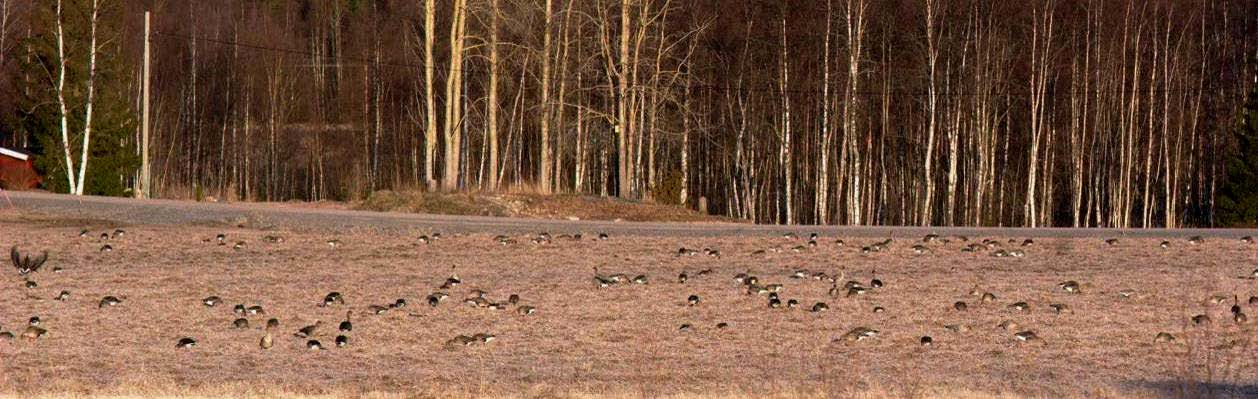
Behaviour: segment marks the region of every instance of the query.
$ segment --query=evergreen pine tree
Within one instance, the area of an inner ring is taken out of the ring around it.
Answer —
[[[1217,219],[1222,226],[1258,226],[1258,84],[1255,85],[1247,100],[1241,116],[1241,122],[1235,133],[1237,148],[1228,158],[1226,164],[1226,178],[1219,191],[1217,201]]]

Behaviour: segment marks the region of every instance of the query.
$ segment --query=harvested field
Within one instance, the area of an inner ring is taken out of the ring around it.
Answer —
[[[39,340],[0,340],[0,395],[174,395],[194,393],[212,396],[360,395],[585,397],[834,396],[1258,396],[1258,363],[1253,322],[1237,325],[1228,312],[1235,294],[1252,320],[1258,307],[1244,302],[1258,291],[1258,281],[1248,277],[1258,265],[1258,247],[1234,239],[1208,238],[1198,246],[1175,238],[1164,251],[1156,238],[1125,238],[1111,246],[1096,238],[1037,238],[1033,246],[1019,247],[1022,237],[974,237],[926,244],[930,252],[918,255],[911,249],[922,237],[896,237],[885,253],[862,253],[860,247],[882,239],[822,236],[817,247],[793,251],[807,240],[773,235],[695,238],[615,235],[602,242],[587,230],[581,240],[560,239],[558,229],[551,244],[531,244],[532,235],[511,235],[518,243],[502,246],[493,233],[449,234],[424,245],[417,238],[432,231],[398,232],[273,230],[167,225],[115,225],[103,220],[39,218],[0,212],[0,245],[51,253],[45,268],[28,276],[39,285],[28,289],[15,269],[6,267],[0,279],[0,330],[21,332],[30,317],[38,315],[49,335]],[[829,296],[829,282],[790,278],[799,268],[868,283],[875,276],[887,285],[854,297]],[[798,299],[802,307],[771,309],[764,295],[751,295],[732,278],[740,272],[758,276],[761,284],[782,283],[781,300]],[[474,289],[486,290],[489,301],[505,302],[512,293],[537,312],[529,315],[462,304]],[[994,238],[1003,248],[1025,250],[1025,257],[993,257],[988,249],[966,254],[960,248],[983,238]],[[650,283],[595,287],[595,267],[600,274],[646,275]],[[292,333],[317,320],[324,321],[316,335],[329,349],[314,352]],[[236,303],[263,306],[266,315],[248,316],[249,329],[232,328]],[[333,347],[336,326],[351,308],[356,311],[348,347]],[[452,347],[444,344],[457,334],[492,333],[498,338],[486,344]],[[258,349],[263,323],[273,316],[281,321],[272,350]],[[880,330],[876,338],[851,343],[835,340],[856,326]],[[369,316],[368,306],[390,303],[404,297],[408,306]],[[678,255],[678,247],[719,249],[720,257]],[[344,293],[345,305],[317,306],[331,290]],[[1013,332],[1034,330],[1041,342],[1020,343]],[[1066,293],[1057,286],[1068,279],[1080,282],[1081,294]],[[451,296],[434,308],[424,298],[436,290]],[[1207,313],[1215,322],[1196,328],[1188,319]],[[98,235],[122,227],[124,237],[102,241]],[[198,340],[194,349],[175,348],[181,336]],[[448,289],[437,288],[454,273],[464,283]],[[998,300],[985,304],[970,291],[992,292]],[[97,306],[104,295],[122,299],[116,307]],[[225,302],[211,309],[200,302],[213,294]],[[1174,343],[1154,343],[1159,331],[1173,334]],[[1030,304],[1028,313],[1006,308],[1019,300]],[[814,313],[805,308],[825,301],[831,310]],[[1048,306],[1065,303],[1071,311],[1058,314]],[[1008,319],[1020,327],[1007,331],[997,326]],[[702,298],[698,306],[685,306],[692,293]],[[933,347],[918,345],[922,335],[933,337]],[[62,289],[71,292],[68,301],[53,300]],[[969,303],[966,312],[952,308],[957,300]],[[965,325],[969,331],[953,332],[944,325]],[[1206,300],[1213,295],[1227,296],[1221,305]],[[226,245],[216,245],[218,233],[226,234]]]

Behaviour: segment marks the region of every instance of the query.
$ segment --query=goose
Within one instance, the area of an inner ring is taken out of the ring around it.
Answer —
[[[829,310],[829,306],[826,303],[822,302],[817,302],[812,306],[811,311],[814,312],[820,312],[824,311]]]
[[[352,331],[353,327],[351,321],[352,310],[347,310],[345,320],[339,324],[338,330],[342,332],[348,332]]]
[[[0,340],[11,340],[15,339],[15,337],[13,333],[8,331],[0,331]]]
[[[496,339],[495,335],[487,333],[476,333],[471,338],[482,343],[488,343]]]
[[[597,240],[600,241],[604,241],[609,239],[609,235],[606,233],[599,233],[597,237]]]
[[[1247,316],[1242,312],[1237,312],[1233,314],[1233,319],[1235,323],[1240,324],[1245,324],[1247,321]]]
[[[1119,242],[1117,238],[1109,238],[1104,241],[1106,244],[1110,246],[1114,246],[1118,244],[1118,242]]]
[[[295,336],[301,338],[305,338],[312,337],[317,330],[321,326],[321,321],[316,320],[314,324],[303,327],[299,329]]]
[[[736,283],[743,284],[745,283],[748,276],[748,274],[746,273],[738,273],[738,274],[734,276],[734,280]]]
[[[843,335],[839,338],[833,341],[845,341],[849,343],[858,342],[863,340],[876,338],[880,331],[864,327],[856,327]]]
[[[835,246],[840,247],[844,247],[845,245],[845,241],[842,239],[836,239],[833,243]]]
[[[41,324],[41,320],[39,316],[32,316],[28,321],[28,325],[33,326],[38,326]]]
[[[263,241],[270,243],[282,243],[286,240],[281,236],[275,235],[267,235],[263,237]]]
[[[464,300],[464,303],[468,304],[469,306],[485,308],[489,307],[492,303],[486,299],[482,297],[474,296],[476,297],[471,297]]]
[[[1080,292],[1080,285],[1077,281],[1070,280],[1058,284],[1058,288],[1068,293],[1076,294]]]
[[[968,307],[968,305],[963,301],[958,301],[953,304],[953,309],[957,311],[966,311]]]
[[[1226,296],[1224,295],[1214,295],[1209,298],[1208,299],[1208,303],[1209,302],[1216,305],[1220,305],[1226,302]]]
[[[706,256],[715,258],[719,258],[720,256],[720,251],[716,249],[708,248],[704,248],[703,252]]]
[[[246,241],[237,241],[233,246],[234,251],[235,250],[239,250],[243,249],[246,245]]]
[[[1188,242],[1193,245],[1195,245],[1203,243],[1204,241],[1203,237],[1198,235],[1199,236],[1193,236],[1188,239]]]
[[[113,248],[111,245],[107,244],[106,244],[102,246],[99,251],[102,252],[112,252]]]
[[[1022,250],[1020,249],[1012,249],[1008,251],[1008,255],[1015,258],[1020,258],[1025,257],[1026,253]]]
[[[121,303],[120,299],[114,296],[104,296],[100,301],[98,307],[100,308],[109,307],[117,305]]]
[[[430,306],[435,307],[439,305],[444,299],[449,295],[442,292],[437,292],[427,296],[427,301]]]
[[[39,327],[35,325],[28,325],[21,335],[22,337],[33,341],[42,338],[47,335],[47,330],[43,328]]]
[[[781,292],[784,288],[785,287],[781,284],[773,283],[775,284],[769,284],[764,286],[765,289],[771,292],[777,293]]]
[[[1034,332],[1030,330],[1026,330],[1014,334],[1015,338],[1019,341],[1028,343],[1038,341],[1040,340],[1039,336]]]
[[[1011,304],[1007,306],[1010,309],[1017,311],[1027,311],[1031,308],[1026,302],[1020,301]]]
[[[963,324],[949,324],[944,326],[944,328],[955,333],[963,333],[969,331],[969,327]]]
[[[925,235],[921,242],[928,243],[933,242],[937,240],[939,238],[938,234],[931,233],[926,235]]]
[[[335,339],[335,345],[338,347],[343,347],[347,346],[349,342],[349,338],[345,335],[338,335]]]
[[[1168,249],[1170,245],[1170,242],[1165,240],[1163,240],[1159,245],[1161,249]]]
[[[699,251],[694,249],[690,249],[683,247],[681,247],[677,252],[677,256],[695,256],[699,254]]]
[[[369,305],[368,308],[369,312],[376,315],[382,315],[386,313],[389,309],[389,308],[385,306],[375,305]]]
[[[395,309],[404,307],[408,304],[406,300],[403,298],[398,298],[400,299],[396,299],[393,303],[388,306],[391,308],[395,308]]]
[[[535,308],[531,306],[519,306],[516,311],[518,315],[529,315],[534,313],[535,312]]]
[[[306,346],[311,350],[323,350],[325,349],[322,345],[318,340],[313,340],[313,339],[307,341]]]
[[[120,229],[116,229],[114,232],[113,237],[114,239],[118,239],[123,237],[126,233],[124,230]]]
[[[873,309],[873,313],[881,313],[885,312],[885,308],[884,308],[881,306],[875,306]]]
[[[638,275],[631,280],[635,284],[646,284],[648,283],[647,276],[643,275]]]
[[[875,288],[882,288],[884,284],[882,280],[876,278],[876,270],[871,270],[871,276],[875,276],[871,279],[870,287]]]
[[[1029,238],[1027,238],[1022,242],[1021,246],[1027,247],[1025,246],[1032,246],[1034,243],[1033,239]]]
[[[1242,243],[1244,243],[1249,244],[1253,242],[1253,238],[1250,236],[1245,236],[1240,239]]]
[[[266,331],[259,341],[259,347],[264,350],[268,350],[272,348],[274,343],[274,338],[271,332],[271,328],[267,327]]]
[[[774,309],[779,308],[780,308],[782,304],[779,298],[770,298],[768,304],[769,307]]]
[[[1177,339],[1172,334],[1165,332],[1160,332],[1156,334],[1154,339],[1154,343],[1170,343],[1175,341]]]
[[[1125,299],[1128,298],[1135,296],[1136,292],[1134,289],[1123,289],[1118,292],[1118,293],[1120,297]]]
[[[502,303],[491,302],[487,307],[488,309],[495,310],[505,310],[507,307],[507,305]]]
[[[914,253],[919,255],[924,254],[930,251],[931,250],[927,247],[923,245],[918,244],[911,247]]]
[[[324,306],[330,306],[334,304],[339,304],[343,305],[345,303],[342,294],[338,292],[334,291],[325,295],[322,304]]]
[[[507,302],[510,304],[515,305],[519,303],[520,299],[519,295],[515,294],[511,294],[508,298]]]
[[[709,274],[713,273],[713,269],[709,268],[701,270],[695,274],[695,277],[702,277]]]
[[[1212,323],[1212,319],[1208,315],[1204,314],[1201,314],[1194,316],[1190,319],[1194,325],[1199,326],[1208,325]]]
[[[86,229],[82,229],[79,234],[79,237],[83,238],[87,237],[90,233],[90,231]]]
[[[1230,312],[1234,314],[1237,314],[1242,312],[1242,310],[1239,304],[1239,297],[1238,295],[1234,295],[1234,305],[1230,307]]]
[[[808,277],[810,273],[806,270],[802,269],[796,269],[789,277],[793,279],[803,279]]]
[[[268,330],[276,328],[280,327],[279,326],[279,320],[275,318],[269,318],[266,323],[266,327]]]
[[[30,289],[37,288],[38,286],[37,282],[36,282],[32,280],[28,280],[24,282],[25,288]]]
[[[859,286],[855,286],[848,289],[846,296],[849,297],[865,294],[868,290],[864,288]]]
[[[1060,303],[1049,304],[1049,308],[1056,313],[1060,314],[1061,313],[1070,313],[1071,311],[1068,305]]]
[[[265,314],[265,312],[262,306],[258,305],[254,305],[247,308],[246,307],[246,312],[251,315],[254,315]]]
[[[922,336],[920,339],[920,343],[922,346],[926,346],[928,347],[933,345],[933,339],[929,336]]]
[[[418,243],[423,244],[428,244],[430,240],[428,236],[426,235],[422,235],[417,238]]]
[[[110,238],[110,236],[108,232],[102,232],[100,236],[99,235],[100,240],[109,240]]]
[[[997,297],[993,294],[989,292],[984,292],[986,293],[983,293],[981,298],[981,302],[988,303],[996,301]]]
[[[220,233],[216,235],[215,240],[217,241],[218,245],[225,245],[226,236],[224,233]]]
[[[327,245],[332,248],[336,248],[338,247],[343,243],[338,239],[332,239],[326,241]]]
[[[42,252],[40,256],[32,258],[28,255],[22,255],[19,251],[17,246],[12,246],[10,252],[11,260],[13,265],[17,270],[19,274],[24,276],[31,273],[37,272],[42,265],[47,261],[48,254],[47,251]]]
[[[63,290],[54,298],[55,300],[62,301],[68,300],[70,296],[70,292],[68,291]]]
[[[194,339],[189,337],[184,337],[179,339],[176,345],[176,348],[190,349],[196,346],[198,342]]]
[[[447,347],[463,346],[467,346],[477,341],[471,337],[464,335],[457,335],[446,342]]]
[[[596,287],[601,288],[606,288],[613,284],[613,281],[598,274],[597,268],[595,268],[595,275],[592,277]]]
[[[1248,304],[1251,305],[1258,305],[1258,296],[1251,296],[1248,300]]]
[[[217,296],[210,296],[202,299],[203,305],[207,307],[214,307],[221,303],[221,299]]]
[[[679,284],[685,284],[688,278],[687,274],[683,271],[678,275],[678,279],[677,279]]]
[[[728,327],[730,325],[726,322],[720,322],[716,324],[716,328],[719,329],[723,329]]]
[[[687,302],[688,302],[688,306],[694,306],[700,303],[701,298],[697,295],[693,295],[693,294],[688,297]]]
[[[795,299],[789,299],[787,302],[787,308],[792,309],[793,309],[799,306],[799,301]]]
[[[691,324],[686,323],[679,325],[679,331],[685,332],[689,331],[692,327]]]

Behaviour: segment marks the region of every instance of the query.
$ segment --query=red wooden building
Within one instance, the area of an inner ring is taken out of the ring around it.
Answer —
[[[0,188],[12,190],[29,190],[37,187],[42,183],[42,179],[35,170],[31,156],[23,152],[0,147]]]

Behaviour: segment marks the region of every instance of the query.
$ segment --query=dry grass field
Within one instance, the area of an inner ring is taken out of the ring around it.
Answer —
[[[821,236],[816,247],[793,251],[807,239],[776,236],[694,238],[615,236],[599,241],[592,230],[576,241],[557,237],[543,246],[517,234],[517,244],[501,245],[491,234],[447,235],[424,245],[414,233],[264,231],[212,226],[115,225],[97,221],[32,217],[0,212],[0,246],[49,252],[48,264],[28,277],[38,285],[30,289],[14,268],[5,267],[0,278],[0,329],[20,334],[31,316],[40,316],[45,338],[0,340],[0,395],[66,397],[89,396],[193,396],[646,397],[1043,397],[1258,396],[1258,361],[1253,322],[1237,325],[1229,312],[1234,294],[1255,318],[1258,307],[1244,302],[1258,291],[1258,281],[1248,277],[1258,265],[1258,246],[1217,237],[1194,246],[1180,237],[1161,250],[1158,239],[1122,239],[1111,247],[1098,238],[1044,238],[1022,248],[1022,237],[972,237],[928,244],[929,253],[911,251],[922,237],[896,237],[885,253],[862,253],[860,248],[879,239]],[[829,282],[790,278],[800,268],[869,283],[874,276],[886,284],[863,295],[831,297]],[[750,295],[733,277],[740,272],[758,276],[761,284],[782,283],[781,300],[797,299],[802,307],[771,309],[764,295]],[[474,288],[488,291],[488,300],[505,302],[511,293],[536,310],[531,316],[463,304]],[[986,238],[1026,252],[1025,257],[992,257],[990,249],[968,254],[960,248]],[[594,268],[601,274],[646,275],[650,283],[595,287]],[[324,322],[315,335],[328,349],[310,350],[292,333],[318,319]],[[250,328],[233,328],[233,304],[262,305],[265,315],[248,316]],[[349,345],[340,349],[331,344],[347,309],[355,311]],[[453,347],[445,343],[458,334],[494,333],[490,343]],[[834,341],[856,326],[881,331],[875,338],[856,342]],[[280,321],[273,349],[258,348],[266,319]],[[720,249],[720,256],[677,256],[679,247]],[[409,305],[369,316],[368,306],[390,304],[402,297]],[[318,306],[330,291],[344,293],[345,305]],[[1068,279],[1080,282],[1081,293],[1066,293],[1057,286]],[[451,296],[434,308],[424,299],[437,290]],[[1026,329],[1043,339],[1025,344],[1013,336]],[[1191,316],[1209,314],[1213,324],[1194,327]],[[124,228],[125,236],[102,241],[100,233]],[[437,288],[454,273],[463,283],[448,289]],[[996,301],[984,304],[971,290],[994,293]],[[195,348],[175,348],[182,336],[196,339]],[[200,301],[213,294],[225,303],[207,308]],[[1174,335],[1174,343],[1154,343],[1159,331]],[[117,306],[98,306],[105,295],[122,299]],[[1006,307],[1021,300],[1031,306],[1025,313]],[[819,300],[828,303],[830,311],[808,311]],[[1221,305],[1206,300],[1217,294],[1229,298]],[[924,334],[934,338],[932,347],[918,344]],[[702,297],[698,306],[686,306],[691,294]],[[1016,330],[999,327],[1003,320],[1018,323]],[[1067,313],[1050,310],[1057,303],[1069,305]],[[954,310],[956,301],[967,301],[967,311]],[[953,332],[944,325],[964,325],[968,330]],[[227,246],[212,239],[224,232]],[[65,289],[69,300],[53,299]]]

